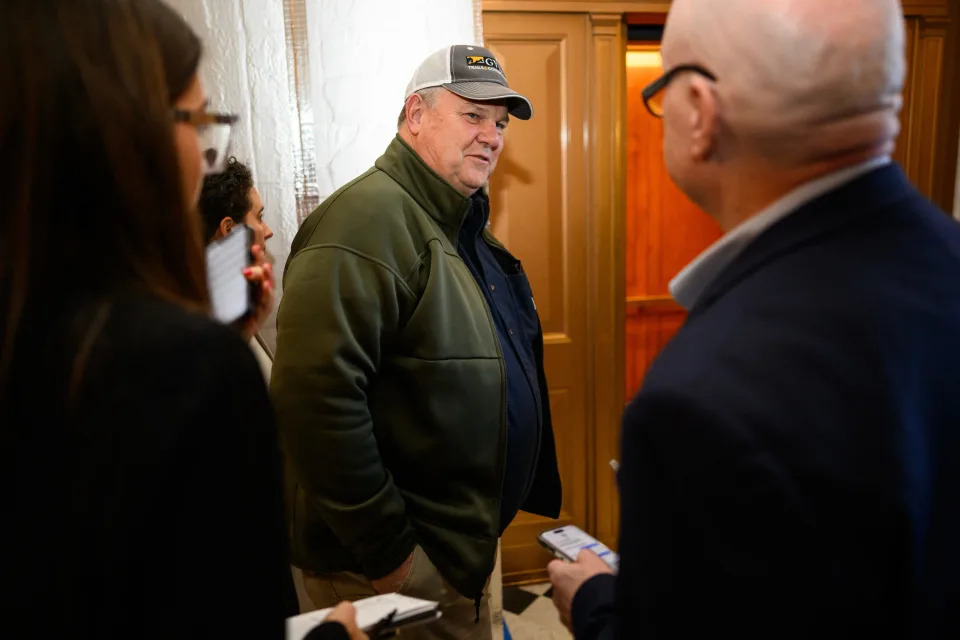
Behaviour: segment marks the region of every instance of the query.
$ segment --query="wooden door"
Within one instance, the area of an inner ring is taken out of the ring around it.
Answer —
[[[687,198],[669,179],[662,157],[662,121],[649,114],[642,101],[641,90],[662,73],[659,45],[630,46],[627,52],[627,124],[626,241],[626,398],[632,397],[639,388],[650,364],[683,323],[687,314],[672,298],[668,289],[669,282],[678,272],[721,235],[719,226]]]
[[[587,263],[587,173],[584,135],[587,18],[583,15],[506,13],[484,15],[485,42],[504,67],[511,86],[531,99],[535,116],[529,121],[512,120],[505,134],[505,146],[490,184],[492,232],[521,260],[530,279],[544,333],[546,370],[564,497],[559,522],[521,512],[503,536],[503,568],[505,581],[519,581],[541,576],[550,556],[536,543],[538,532],[557,524],[587,525],[588,386],[589,338],[587,331],[588,296]]]
[[[958,22],[960,18],[960,3],[954,2],[952,7],[936,6],[944,3],[931,0],[926,7],[918,6],[920,2],[907,2],[906,33],[907,71],[903,94],[903,108],[900,115],[901,129],[894,158],[902,166],[913,183],[923,193],[946,211],[951,211],[955,187],[957,125],[960,120],[960,73],[958,69]],[[953,25],[950,20],[951,11],[954,15]]]

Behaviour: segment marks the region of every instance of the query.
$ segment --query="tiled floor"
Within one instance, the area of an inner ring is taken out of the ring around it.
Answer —
[[[540,583],[516,587],[508,586],[503,588],[503,600],[504,618],[513,640],[572,640],[572,635],[562,626],[557,612],[550,597],[550,583]]]

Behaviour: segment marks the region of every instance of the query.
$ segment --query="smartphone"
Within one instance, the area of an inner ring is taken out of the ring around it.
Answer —
[[[600,542],[576,526],[569,525],[558,528],[545,531],[538,536],[538,542],[558,558],[571,561],[575,561],[580,551],[586,549],[593,551],[616,572],[619,566],[619,556]]]
[[[243,270],[252,264],[254,259],[251,250],[253,239],[253,230],[245,225],[239,224],[225,237],[210,244],[206,250],[206,260],[207,282],[211,300],[213,318],[224,324],[232,323],[252,313],[255,300],[255,286],[244,277]]]

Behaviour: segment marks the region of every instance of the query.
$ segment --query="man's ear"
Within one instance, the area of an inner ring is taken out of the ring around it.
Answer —
[[[405,103],[406,115],[406,123],[412,134],[418,134],[422,126],[422,117],[427,107],[422,97],[416,93],[410,95]]]
[[[230,233],[233,228],[235,224],[231,217],[228,216],[223,218],[218,226],[218,234],[220,237],[224,237]]]
[[[719,106],[711,83],[702,78],[695,77],[691,79],[687,94],[690,123],[691,139],[690,153],[693,160],[706,163],[715,153],[719,129]]]

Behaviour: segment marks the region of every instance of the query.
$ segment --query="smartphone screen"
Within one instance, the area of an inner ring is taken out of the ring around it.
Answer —
[[[575,560],[582,549],[592,550],[614,570],[618,569],[619,559],[618,555],[594,538],[577,527],[569,525],[562,527],[542,532],[539,537],[541,544],[562,557],[571,561]]]
[[[213,318],[226,324],[236,321],[248,313],[252,307],[251,287],[242,272],[251,263],[250,245],[252,238],[252,230],[245,225],[238,225],[232,232],[222,239],[212,243],[206,248],[206,264],[208,288],[210,293]]]

